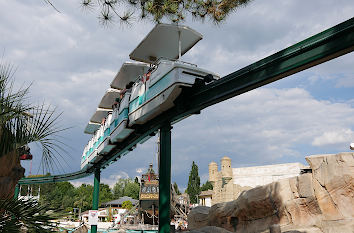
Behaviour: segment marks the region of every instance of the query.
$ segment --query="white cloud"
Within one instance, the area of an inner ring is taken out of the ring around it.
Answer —
[[[321,135],[317,137],[316,136],[312,142],[312,145],[317,146],[325,146],[329,145],[332,146],[338,144],[342,144],[344,143],[349,144],[354,138],[354,133],[352,130],[348,129],[342,129],[335,131],[325,132]]]
[[[350,104],[316,100],[305,89],[295,88],[281,90],[272,88],[261,88],[224,102],[203,111],[201,115],[192,116],[174,128],[173,141],[176,145],[173,153],[179,157],[174,161],[175,171],[184,173],[186,169],[185,164],[191,164],[194,159],[205,172],[208,163],[225,155],[230,156],[233,160],[233,165],[236,167],[243,163],[269,164],[284,160],[301,161],[306,154],[311,152],[311,145],[317,146],[321,143],[328,143],[327,139],[334,140],[326,133],[339,129],[347,129],[336,131],[336,140],[330,149],[338,152],[347,150],[347,142],[354,139],[352,132],[348,129],[354,125],[354,109]]]
[[[127,172],[121,171],[118,173],[109,175],[108,178],[104,177],[105,178],[101,178],[101,183],[107,184],[111,187],[109,188],[113,188],[115,184],[119,179],[124,178],[124,179],[129,178],[129,176]]]
[[[143,172],[145,168],[137,168],[136,171],[138,174],[144,173]]]

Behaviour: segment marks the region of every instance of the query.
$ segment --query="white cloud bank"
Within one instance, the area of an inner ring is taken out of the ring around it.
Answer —
[[[353,128],[354,124],[354,109],[349,103],[338,103],[327,101],[316,100],[306,90],[299,88],[284,89],[266,88],[261,88],[224,102],[203,111],[202,114],[191,117],[174,128],[173,141],[176,145],[174,151],[175,158],[174,163],[176,173],[185,171],[186,164],[190,164],[194,159],[200,165],[202,173],[207,171],[207,164],[214,160],[218,161],[224,155],[230,156],[233,160],[233,165],[236,167],[244,165],[277,163],[285,161],[303,161],[304,156],[310,153],[319,151],[323,153],[335,151],[346,151],[350,142],[354,140]]]

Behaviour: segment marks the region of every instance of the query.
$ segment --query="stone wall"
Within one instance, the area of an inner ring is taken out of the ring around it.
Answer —
[[[265,185],[276,181],[281,179],[293,177],[299,175],[302,168],[303,169],[307,167],[300,163],[287,163],[285,164],[278,164],[262,166],[247,167],[239,168],[233,168],[233,180],[234,184],[237,184],[241,186],[246,186],[255,187],[261,185]]]
[[[213,186],[212,205],[213,204],[235,200],[243,191],[248,190],[259,185],[265,185],[280,179],[293,177],[299,175],[302,168],[307,167],[300,163],[292,163],[271,165],[240,168],[231,168],[231,159],[225,156],[221,160],[221,168],[219,172],[218,165],[214,162],[209,163],[209,181],[212,182]]]

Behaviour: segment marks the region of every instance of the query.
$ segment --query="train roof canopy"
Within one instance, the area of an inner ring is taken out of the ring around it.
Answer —
[[[113,111],[110,109],[97,108],[95,112],[91,118],[90,121],[91,122],[100,124],[102,121],[102,119],[108,116],[109,112]]]
[[[89,134],[94,134],[94,133],[98,128],[99,130],[100,125],[99,123],[89,122],[86,127],[84,131],[84,133]]]
[[[133,62],[125,62],[115,77],[111,84],[111,87],[117,89],[124,89],[127,84],[131,82],[134,82],[138,77],[138,76],[143,74],[147,72],[149,67],[148,64]]]
[[[157,24],[150,32],[130,54],[130,58],[133,60],[149,63],[154,63],[157,59],[162,58],[173,59],[177,59],[179,55],[179,37],[181,42],[181,55],[185,54],[189,50],[200,40],[202,39],[202,35],[194,30],[186,26],[166,24]],[[180,31],[180,37],[178,36]]]
[[[100,102],[98,106],[98,108],[111,109],[112,109],[112,105],[113,105],[117,97],[118,98],[120,95],[120,91],[116,89],[112,88],[109,88],[105,93]]]

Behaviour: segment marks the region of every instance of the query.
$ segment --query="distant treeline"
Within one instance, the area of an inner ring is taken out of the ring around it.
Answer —
[[[92,207],[93,186],[89,184],[83,184],[77,188],[69,182],[60,182],[58,183],[39,184],[25,185],[21,185],[21,195],[25,196],[30,192],[34,196],[38,195],[39,186],[40,184],[40,196],[39,203],[48,206],[49,208],[57,211],[62,210],[66,212],[71,211],[75,208],[81,208],[81,212],[91,209]],[[99,204],[121,198],[119,197],[128,196],[135,199],[139,199],[139,192],[140,188],[138,183],[129,178],[125,179],[118,179],[112,190],[107,184],[100,183]]]

